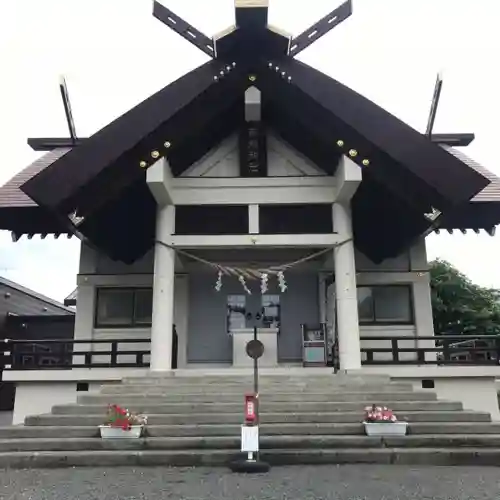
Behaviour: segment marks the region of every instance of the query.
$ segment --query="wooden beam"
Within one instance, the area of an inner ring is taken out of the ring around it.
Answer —
[[[442,76],[439,72],[436,80],[435,87],[432,102],[425,134],[429,137],[431,136],[436,116],[443,84],[443,80]]]
[[[335,179],[330,176],[312,176],[308,177],[240,178],[172,178],[172,195],[173,203],[177,205],[217,205],[250,204],[296,204],[319,203],[332,203],[336,201]]]
[[[347,0],[347,1],[299,35],[291,40],[290,45],[289,54],[294,57],[311,45],[349,17],[352,13],[352,0]]]
[[[61,75],[59,86],[65,112],[67,123],[72,144],[75,144],[77,140],[76,130],[70,102],[69,95],[65,78]]]
[[[266,27],[268,22],[268,14],[269,0],[235,0],[235,12],[236,26],[241,29],[250,30],[254,30]]]
[[[159,20],[200,50],[212,58],[215,57],[215,52],[213,40],[192,26],[183,19],[175,14],[175,13],[158,2],[154,0],[153,9],[153,15]]]
[[[55,149],[62,148],[69,148],[77,146],[81,144],[88,139],[84,138],[79,138],[74,141],[70,138],[27,138],[27,144],[35,151],[51,151]]]
[[[172,235],[168,241],[164,241],[165,244],[182,249],[205,249],[228,248],[257,248],[266,247],[279,248],[300,247],[305,248],[309,247],[313,248],[333,246],[343,241],[345,237],[335,234],[266,235],[213,235],[209,236],[201,235]]]
[[[446,134],[442,134],[432,134],[430,137],[431,141],[438,144],[458,147],[463,146],[468,146],[475,138],[475,133],[458,133]]]

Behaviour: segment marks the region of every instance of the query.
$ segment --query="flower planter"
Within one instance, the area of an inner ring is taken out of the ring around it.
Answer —
[[[144,426],[140,425],[133,425],[129,430],[125,430],[119,427],[113,427],[105,425],[99,425],[100,433],[102,439],[139,439],[142,435]]]
[[[406,422],[364,422],[365,432],[368,436],[378,436],[382,437],[387,436],[402,436],[406,435],[408,423]]]

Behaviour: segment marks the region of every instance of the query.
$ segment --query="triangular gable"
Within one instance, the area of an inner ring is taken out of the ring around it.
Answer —
[[[290,145],[272,134],[268,134],[267,142],[268,148],[268,175],[277,177],[286,176],[320,176],[326,174],[320,168]]]
[[[307,158],[302,155],[291,146],[272,133],[267,133],[267,153],[268,177],[290,177],[321,176],[326,174]],[[196,162],[183,173],[180,177],[240,177],[238,139],[236,135],[232,135]]]
[[[181,174],[181,177],[239,177],[239,158],[238,139],[236,135],[232,135],[210,151],[202,158],[189,167],[185,172]]]

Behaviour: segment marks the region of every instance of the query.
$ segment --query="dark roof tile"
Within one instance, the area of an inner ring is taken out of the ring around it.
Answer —
[[[46,168],[69,151],[71,148],[60,148],[47,153],[35,161],[16,175],[0,188],[0,207],[34,207],[38,205],[20,189],[20,186]]]
[[[473,202],[500,202],[500,178],[483,166],[462,152],[462,151],[452,147],[443,145],[442,147],[454,156],[489,180],[490,180],[490,184],[488,185],[470,200]]]
[[[58,159],[68,152],[72,148],[60,148],[47,153],[39,158],[7,182],[4,186],[0,187],[0,208],[5,207],[32,207],[37,206],[35,202],[24,193],[20,188],[24,182],[30,179],[49,166]],[[442,145],[444,149],[470,167],[491,181],[489,185],[476,195],[471,201],[476,202],[500,202],[500,178],[483,166],[462,152],[462,151],[450,146]]]

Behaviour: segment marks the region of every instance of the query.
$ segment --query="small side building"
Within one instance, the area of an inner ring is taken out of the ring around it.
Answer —
[[[0,277],[0,341],[7,339],[29,341],[19,350],[19,354],[25,363],[34,362],[34,352],[39,352],[38,361],[47,364],[54,355],[49,351],[40,352],[36,342],[47,339],[73,339],[75,310],[59,302],[3,277]],[[0,357],[0,412],[9,412],[13,410],[15,395],[15,383],[2,381],[2,376],[5,359]]]

